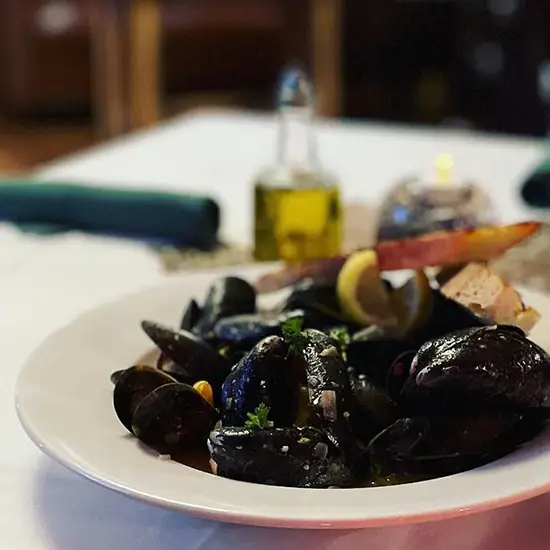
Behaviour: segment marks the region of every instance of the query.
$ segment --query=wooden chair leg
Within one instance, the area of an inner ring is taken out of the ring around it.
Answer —
[[[129,64],[130,108],[132,128],[136,129],[157,123],[161,117],[162,75],[161,64],[162,50],[162,20],[160,0],[132,0],[130,7],[129,22],[129,41],[130,47]]]
[[[318,95],[318,111],[321,116],[336,117],[341,115],[342,107],[343,84],[342,65],[342,45],[343,37],[342,28],[344,4],[344,0],[310,0],[310,12],[311,46],[313,76]]]
[[[110,138],[128,131],[128,120],[126,104],[125,60],[126,54],[124,14],[125,10],[124,1],[116,0],[95,0],[91,5],[91,38],[93,97],[93,105],[98,135],[103,138]]]

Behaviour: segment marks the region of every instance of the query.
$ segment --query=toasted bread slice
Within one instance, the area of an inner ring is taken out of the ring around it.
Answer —
[[[518,291],[499,276],[490,270],[486,264],[473,262],[468,264],[457,273],[447,279],[441,287],[443,294],[470,309],[477,314],[498,324],[505,324],[519,326],[527,335],[540,319],[539,313],[534,309],[524,304]]]

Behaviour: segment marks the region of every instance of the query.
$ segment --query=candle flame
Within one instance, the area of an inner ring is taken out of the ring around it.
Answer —
[[[448,154],[440,154],[436,159],[435,165],[437,176],[437,183],[449,183],[451,177],[451,173],[454,166],[454,161],[452,156]]]

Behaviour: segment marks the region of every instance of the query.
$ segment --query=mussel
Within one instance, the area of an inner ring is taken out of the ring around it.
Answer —
[[[350,320],[341,308],[335,285],[331,282],[304,280],[295,286],[288,295],[279,303],[278,308],[281,311],[303,310],[307,316],[307,327],[322,330],[335,325],[344,325],[348,327],[352,330],[356,330],[359,326]]]
[[[118,369],[120,370],[113,371],[110,376],[110,380],[113,385],[117,385],[116,384],[120,379],[122,375],[125,371],[127,369]]]
[[[470,328],[487,326],[489,323],[471,310],[465,307],[454,300],[446,296],[437,288],[431,288],[430,311],[426,313],[426,318],[425,322],[414,328],[408,335],[409,339],[416,343],[417,348],[429,340],[446,335],[454,331]]]
[[[221,399],[222,409],[222,424],[226,426],[241,427],[245,425],[249,413],[254,413],[255,409],[262,403],[270,409],[270,419],[276,427],[291,426],[297,418],[299,399],[301,374],[289,353],[288,347],[280,336],[268,336],[262,340],[248,353],[241,360],[232,370],[223,383]]]
[[[350,456],[356,453],[356,439],[353,432],[352,418],[355,413],[355,403],[347,370],[342,358],[333,341],[329,336],[322,332],[314,329],[306,329],[303,333],[305,344],[301,354],[305,363],[309,402],[312,413],[311,420],[314,426],[325,431],[330,439],[337,447]]]
[[[398,402],[402,393],[403,388],[409,378],[412,361],[415,357],[417,352],[416,350],[410,350],[402,353],[394,360],[388,372],[384,386],[389,396],[394,402]]]
[[[232,276],[217,279],[211,286],[204,301],[199,318],[193,328],[193,332],[204,338],[209,338],[212,331],[215,325],[219,320],[229,316],[254,313],[256,310],[256,293],[253,287],[248,282],[241,278]]]
[[[214,338],[223,345],[227,345],[232,350],[248,350],[261,340],[271,335],[282,336],[281,326],[290,318],[299,318],[304,319],[305,313],[301,310],[290,310],[292,311],[274,312],[266,312],[238,315],[226,317],[217,322],[212,331]]]
[[[526,414],[494,410],[488,410],[479,414],[449,415],[426,417],[401,418],[374,438],[369,445],[371,467],[375,480],[386,484],[393,479],[402,482],[440,477],[466,471],[497,459],[511,452],[533,437],[540,431],[542,423]]]
[[[178,450],[193,445],[204,444],[208,435],[213,428],[218,419],[218,413],[206,399],[191,386],[175,382],[162,385],[147,394],[136,407],[132,417],[132,431],[139,440],[155,448],[166,450]]]
[[[352,483],[353,477],[340,450],[331,442],[321,430],[309,427],[302,427],[260,429],[238,428],[229,427],[213,431],[210,435],[208,442],[211,457],[215,464],[217,475],[241,481],[271,485],[311,488],[344,487]]]
[[[118,418],[128,431],[132,432],[132,421],[135,410],[143,398],[151,392],[162,385],[171,383],[176,381],[174,378],[152,367],[137,365],[124,370],[120,375],[115,385],[113,393],[113,405]]]
[[[202,311],[196,300],[192,299],[189,302],[180,322],[180,330],[191,331],[199,320],[201,315]]]
[[[356,402],[355,413],[351,418],[354,432],[354,434],[364,442],[368,443],[373,437],[396,421],[399,417],[399,412],[397,404],[392,400],[385,389],[369,380],[365,374],[351,376],[352,392]]]
[[[391,366],[401,354],[415,348],[415,344],[409,339],[398,334],[393,333],[387,329],[373,325],[354,334],[346,349],[347,364],[353,368],[357,374],[365,374],[368,379],[381,386],[385,384]]]
[[[526,336],[520,328],[506,325],[492,325],[461,330],[426,342],[419,350],[412,362],[409,377],[401,393],[412,410],[442,411],[447,410],[455,412],[459,410],[485,409],[491,406],[500,406],[514,410],[540,407],[546,402],[550,393],[550,356]]]
[[[230,365],[214,348],[199,337],[187,331],[181,330],[174,330],[164,325],[150,321],[142,321],[142,329],[156,345],[162,353],[157,366],[162,370],[175,378],[182,383],[192,384],[199,380],[206,380],[215,388],[219,388],[229,371]]]

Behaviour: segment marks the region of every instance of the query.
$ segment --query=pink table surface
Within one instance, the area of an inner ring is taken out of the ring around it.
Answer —
[[[350,531],[307,531],[258,528],[216,523],[187,517],[181,514],[153,508],[108,491],[80,478],[60,472],[56,466],[45,461],[38,479],[37,500],[42,509],[44,525],[56,543],[52,548],[87,550],[118,548],[132,550],[149,550],[155,548],[166,550],[192,549],[197,550],[303,550],[307,549],[326,550],[546,550],[550,547],[550,495],[545,495],[507,508],[437,522]]]

